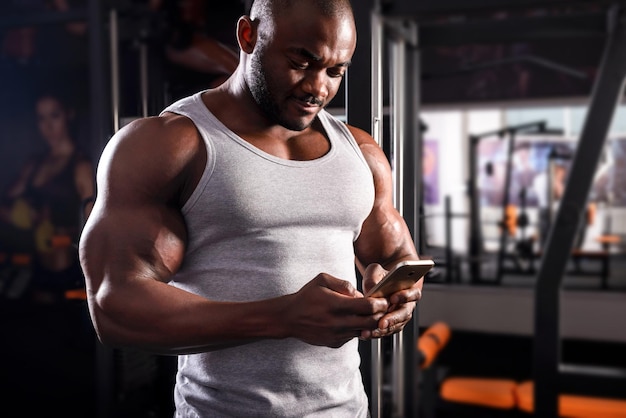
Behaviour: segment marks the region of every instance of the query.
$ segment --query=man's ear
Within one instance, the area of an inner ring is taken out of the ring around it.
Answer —
[[[255,46],[257,39],[257,31],[258,21],[252,21],[249,16],[242,16],[239,20],[237,26],[237,37],[239,46],[242,51],[248,54],[252,52]]]

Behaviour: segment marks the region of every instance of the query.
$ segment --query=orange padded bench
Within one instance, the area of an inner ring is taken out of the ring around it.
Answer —
[[[508,379],[457,377],[450,377],[443,382],[440,388],[440,395],[442,399],[448,402],[505,410],[511,410],[515,408],[530,414],[534,414],[534,385],[532,381],[525,381],[521,383]],[[559,416],[571,418],[626,418],[626,399],[618,399],[569,394],[560,394],[558,404]]]
[[[531,380],[520,382],[514,379],[482,377],[453,376],[445,378],[438,386],[439,398],[446,403],[501,410],[503,414],[508,414],[515,410],[527,414],[534,414],[534,384]],[[573,394],[559,394],[558,403],[559,417],[576,418],[626,418],[626,399]],[[426,369],[434,360],[451,337],[450,327],[444,322],[437,322],[424,331],[417,342],[417,349],[422,358],[421,368]],[[437,389],[431,394],[436,397]]]
[[[510,379],[482,378],[460,377],[451,377],[444,380],[440,388],[440,395],[442,399],[448,402],[501,409],[514,409],[517,405],[516,393],[517,381]]]
[[[575,418],[626,418],[626,400],[607,398],[602,398],[579,395],[561,394],[558,401],[559,416]],[[534,386],[532,381],[526,381],[518,385],[516,389],[516,395],[519,409],[529,413],[534,413]]]

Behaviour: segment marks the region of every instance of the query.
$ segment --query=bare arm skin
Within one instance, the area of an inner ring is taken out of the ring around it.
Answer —
[[[380,147],[369,134],[357,128],[349,126],[351,131],[355,137],[366,160],[373,174],[375,191],[375,200],[373,210],[365,221],[360,235],[355,245],[357,260],[357,265],[363,277],[365,292],[382,278],[391,267],[402,261],[419,259],[411,236],[405,221],[393,205],[392,193],[393,187],[391,169],[386,156]],[[382,317],[377,330],[372,333],[364,332],[361,338],[381,337],[393,334],[404,328],[411,318],[417,300],[421,297],[423,279],[415,284],[411,289],[393,294],[389,299],[390,307],[387,315]]]
[[[337,347],[368,330],[376,329],[379,320],[389,307],[385,299],[366,299],[347,282],[321,273],[297,293],[273,299],[244,303],[218,303],[166,284],[182,264],[186,242],[186,231],[180,208],[198,182],[206,161],[206,149],[193,124],[179,115],[138,120],[120,130],[108,144],[102,156],[97,175],[98,196],[81,238],[80,247],[81,264],[85,273],[90,313],[100,340],[107,345],[137,348],[163,354],[191,353],[210,350],[267,338],[276,339],[294,337],[311,344]]]

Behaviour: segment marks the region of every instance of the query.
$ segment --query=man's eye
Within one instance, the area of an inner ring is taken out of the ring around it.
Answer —
[[[296,69],[298,69],[303,70],[308,68],[308,63],[304,62],[300,62],[292,61],[292,66]]]
[[[344,77],[345,72],[341,70],[335,69],[329,69],[328,72],[329,76],[335,78],[340,78]]]

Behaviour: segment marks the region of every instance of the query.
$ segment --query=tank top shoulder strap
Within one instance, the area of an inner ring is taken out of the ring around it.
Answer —
[[[338,133],[342,137],[346,139],[345,144],[349,145],[365,165],[369,167],[355,138],[347,126],[346,123],[333,116],[325,110],[322,110],[318,116],[323,125],[327,130],[331,129],[334,133]]]
[[[192,95],[179,100],[166,107],[159,115],[169,112],[187,117],[193,122],[201,136],[205,145],[207,154],[207,162],[200,180],[194,191],[182,208],[183,214],[193,206],[200,196],[201,192],[212,175],[216,160],[215,149],[209,130],[213,119],[212,115],[206,107],[201,97],[203,90]]]

